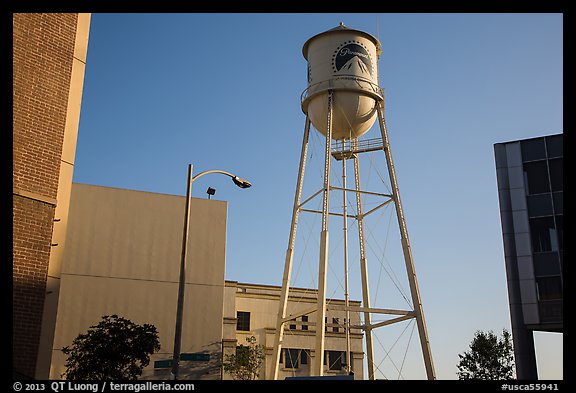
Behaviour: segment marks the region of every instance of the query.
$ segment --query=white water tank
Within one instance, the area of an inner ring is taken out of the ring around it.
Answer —
[[[308,62],[308,86],[302,95],[302,109],[317,130],[326,136],[327,130],[328,100],[328,91],[333,90],[332,125],[332,138],[336,140],[357,138],[367,132],[374,123],[377,115],[376,106],[378,101],[383,99],[381,89],[378,84],[378,67],[377,63],[380,52],[380,43],[375,37],[365,32],[349,28],[341,23],[337,27],[313,36],[305,42],[302,51]]]

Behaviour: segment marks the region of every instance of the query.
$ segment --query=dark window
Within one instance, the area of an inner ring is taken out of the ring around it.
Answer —
[[[556,217],[555,215],[556,225],[556,230],[558,241],[558,246],[559,250],[563,251],[563,215],[557,215]]]
[[[557,158],[549,160],[549,166],[550,176],[551,188],[553,192],[558,191],[563,191],[563,158]]]
[[[559,276],[549,277],[537,278],[536,283],[537,283],[538,297],[539,300],[554,300],[563,299],[562,289],[562,285],[561,280]]]
[[[544,194],[540,194],[527,196],[527,202],[529,217],[548,216],[553,215],[552,202],[551,194],[546,193]]]
[[[289,327],[289,329],[294,330],[296,329],[296,324],[290,324]],[[292,320],[295,321],[295,320],[296,319]]]
[[[546,141],[548,156],[549,158],[562,157],[563,155],[563,135],[555,135],[557,136],[546,137]]]
[[[298,368],[300,350],[298,349],[287,349],[289,348],[285,349],[285,367],[288,368]]]
[[[250,331],[250,312],[237,311],[237,328],[235,329],[242,331]]]
[[[527,185],[528,194],[538,194],[550,192],[548,177],[548,170],[547,166],[546,161],[538,161],[536,162],[531,162],[523,164],[524,171],[525,181]]]
[[[324,358],[324,363],[326,366],[326,361],[328,361],[328,366],[329,370],[341,370],[344,363],[345,363],[344,358],[345,360],[345,353],[341,351],[325,351]]]
[[[556,192],[552,194],[553,198],[554,206],[554,213],[557,214],[563,214],[563,192]]]
[[[546,152],[544,138],[538,138],[536,139],[525,140],[521,141],[521,147],[522,157],[523,161],[531,161],[545,159],[546,157]]]
[[[549,300],[545,301],[539,301],[539,311],[540,321],[546,323],[562,323],[563,319],[563,300]]]
[[[560,274],[560,269],[559,254],[556,252],[547,252],[545,253],[537,253],[533,255],[534,274],[538,277],[541,276],[552,276]]]
[[[533,218],[529,219],[530,230],[531,234],[532,250],[535,253],[539,252],[558,251],[558,241],[553,217],[542,217],[540,218]]]
[[[302,326],[302,330],[308,330],[308,326],[307,324],[308,320],[308,316],[307,315],[303,315],[305,316],[302,316],[302,322],[303,322]]]
[[[332,322],[334,326],[332,327],[332,331],[335,332],[339,332],[339,319],[337,318],[332,318]]]
[[[285,348],[287,349],[282,349],[279,364],[285,363],[287,368],[298,368],[299,364],[305,365],[309,364],[310,355],[309,350],[301,349],[293,349]]]

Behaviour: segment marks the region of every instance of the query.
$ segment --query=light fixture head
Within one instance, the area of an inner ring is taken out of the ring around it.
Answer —
[[[243,179],[236,176],[235,176],[233,177],[232,178],[233,182],[239,187],[244,189],[247,188],[251,187],[251,183],[248,181]]]

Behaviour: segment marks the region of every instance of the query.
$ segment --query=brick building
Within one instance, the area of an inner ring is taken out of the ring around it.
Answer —
[[[77,136],[90,22],[90,14],[65,13],[61,14],[13,14],[13,336],[13,375],[24,378],[47,378],[59,290],[59,270],[64,242]]]

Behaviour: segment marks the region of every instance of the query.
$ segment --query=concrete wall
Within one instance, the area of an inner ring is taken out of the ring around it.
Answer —
[[[154,370],[154,360],[171,359],[173,347],[185,197],[80,184],[73,184],[66,241],[67,245],[62,266],[59,302],[50,378],[59,378],[64,371],[65,357],[60,350],[64,346],[70,345],[75,337],[100,321],[103,315],[116,314],[139,324],[148,323],[154,324],[158,330],[162,349],[151,358],[150,364],[143,374],[142,378],[167,378],[169,369]],[[227,202],[192,198],[189,238],[186,289],[181,353],[196,352],[213,352],[213,360],[220,351],[223,316]],[[200,370],[183,366],[179,377],[192,376],[199,379],[199,371],[207,378],[219,378],[219,366],[203,364]]]

